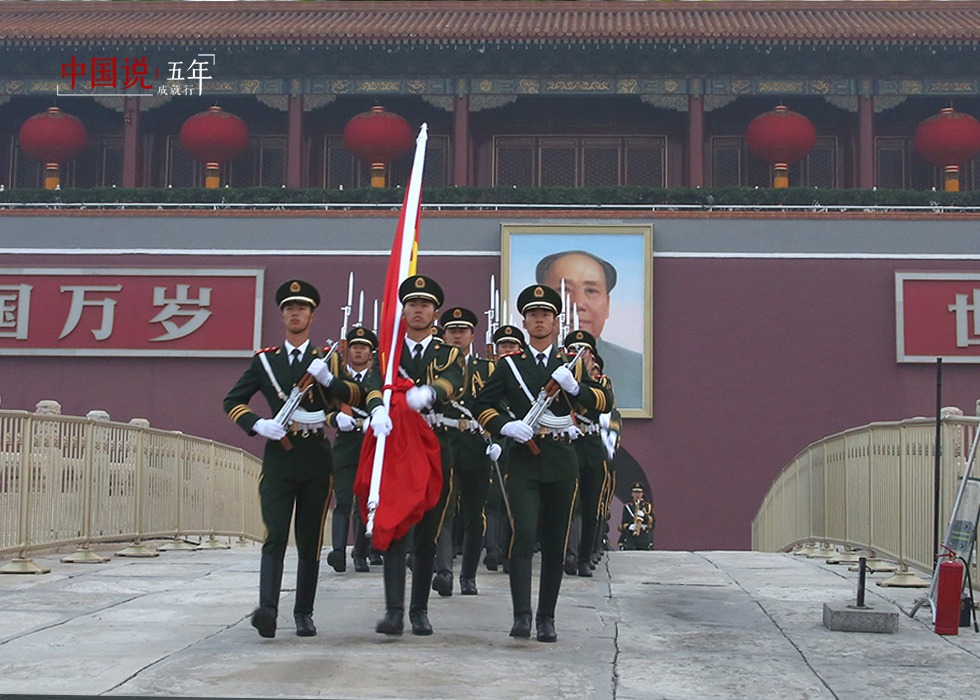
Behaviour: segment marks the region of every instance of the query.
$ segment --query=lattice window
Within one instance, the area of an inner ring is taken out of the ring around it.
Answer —
[[[321,187],[336,189],[342,187],[346,189],[370,186],[370,166],[354,157],[346,148],[342,136],[327,136],[323,143],[323,168],[320,175]],[[429,188],[446,186],[448,180],[449,158],[449,137],[440,135],[429,135],[426,148],[426,158],[423,176],[424,186]],[[388,187],[407,186],[414,156],[414,146],[407,155],[386,167],[386,179]]]
[[[281,136],[251,136],[249,140],[245,152],[233,161],[222,165],[220,170],[221,184],[231,187],[251,187],[255,186],[282,187],[286,180],[286,138]],[[177,187],[203,187],[205,183],[205,165],[194,160],[181,149],[179,136],[173,135],[167,138],[167,154],[165,180],[168,186]]]
[[[942,169],[932,165],[920,157],[915,151],[914,137],[879,136],[875,140],[876,185],[880,188],[923,190],[935,189],[942,190],[944,185]],[[964,191],[974,189],[980,175],[980,156],[961,168],[960,189]]]
[[[89,137],[86,150],[75,159],[61,168],[60,183],[62,188],[73,187],[85,188],[121,185],[122,177],[122,137]],[[44,165],[34,160],[20,149],[17,136],[12,136],[10,167],[8,181],[12,187],[40,188],[44,186]]]
[[[501,136],[494,139],[493,186],[541,186],[592,187],[629,185],[663,187],[666,183],[666,139],[662,137],[517,136]]]
[[[772,165],[748,154],[744,136],[718,136],[710,138],[712,185],[716,187],[772,187]],[[817,137],[814,147],[805,159],[789,167],[789,185],[793,187],[837,188],[838,184],[838,145],[836,136]]]

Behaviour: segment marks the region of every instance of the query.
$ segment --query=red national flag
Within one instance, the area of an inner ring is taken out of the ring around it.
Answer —
[[[397,376],[405,330],[398,290],[404,280],[415,273],[418,244],[418,225],[427,130],[424,124],[417,141],[415,156],[387,271],[379,333],[382,372],[385,378],[384,401],[394,428],[390,435],[377,438],[372,431],[366,431],[353,492],[359,496],[363,516],[376,549],[385,550],[391,541],[402,536],[437,502],[442,486],[441,459],[438,440],[422,417],[407,407],[404,394],[414,384]]]

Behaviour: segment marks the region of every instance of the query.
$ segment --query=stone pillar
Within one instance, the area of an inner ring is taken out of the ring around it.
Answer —
[[[149,420],[144,418],[132,418],[129,422],[130,425],[141,428],[149,428],[150,424]]]
[[[57,401],[51,400],[42,400],[37,403],[35,412],[39,415],[61,415],[61,406]]]
[[[874,110],[874,97],[870,95],[858,95],[859,134],[858,143],[858,162],[859,166],[858,181],[858,187],[864,189],[872,189],[875,185],[875,153],[873,120]]]
[[[304,98],[302,94],[291,94],[288,98],[287,121],[286,186],[297,189],[302,187],[302,153],[303,135],[302,130]]]
[[[703,95],[688,95],[688,117],[689,121],[688,148],[688,187],[704,187],[704,100]]]
[[[139,130],[140,98],[136,96],[123,98],[123,155],[122,178],[121,186],[125,188],[133,188],[141,185],[138,172],[139,164]]]
[[[106,411],[98,409],[93,409],[86,414],[86,418],[90,419],[95,421],[106,422],[110,421],[110,415]]]
[[[469,95],[454,95],[453,107],[454,111],[453,156],[454,167],[453,172],[453,184],[457,186],[469,186],[471,182],[471,164],[469,139]]]

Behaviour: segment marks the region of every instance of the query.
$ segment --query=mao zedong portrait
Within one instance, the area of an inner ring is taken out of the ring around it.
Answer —
[[[575,250],[556,253],[546,256],[536,265],[536,282],[560,290],[562,278],[571,303],[577,305],[580,328],[591,333],[597,340],[597,351],[604,361],[605,372],[612,380],[617,406],[621,408],[641,408],[643,396],[643,354],[606,341],[601,337],[610,311],[610,294],[616,285],[617,275],[615,267],[607,261],[585,251]],[[634,322],[643,326],[643,318],[636,318]]]

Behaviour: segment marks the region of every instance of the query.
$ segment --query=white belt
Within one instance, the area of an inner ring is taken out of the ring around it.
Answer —
[[[324,429],[326,423],[326,416],[325,411],[321,410],[313,412],[306,411],[302,409],[296,409],[291,418],[293,431],[300,430],[306,432]]]
[[[440,414],[436,414],[435,424],[467,432],[480,432],[480,426],[477,421],[464,418],[453,418]]]
[[[583,425],[580,422],[579,428],[584,435],[599,434],[601,430],[601,426],[599,424],[595,423]]]

